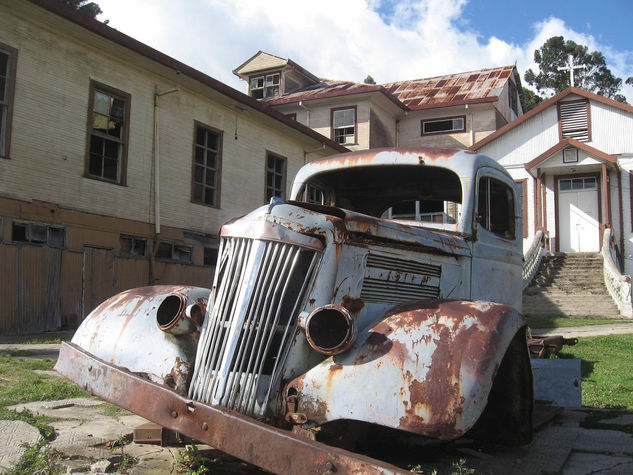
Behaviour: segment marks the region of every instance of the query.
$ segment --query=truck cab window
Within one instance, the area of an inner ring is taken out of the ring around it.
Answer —
[[[501,181],[488,177],[483,177],[479,179],[478,198],[478,222],[486,229],[497,235],[506,239],[515,239],[515,227],[514,196],[511,187]]]

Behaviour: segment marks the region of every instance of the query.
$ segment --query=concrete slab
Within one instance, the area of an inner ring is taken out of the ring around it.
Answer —
[[[39,431],[34,427],[23,421],[12,421],[0,420],[0,472],[8,469],[17,462],[26,450],[23,444],[32,445],[37,444],[41,437]]]

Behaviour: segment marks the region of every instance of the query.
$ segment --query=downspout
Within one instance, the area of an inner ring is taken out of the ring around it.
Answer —
[[[469,125],[470,146],[474,145],[475,141],[473,118],[473,116],[472,112],[469,108],[469,104],[465,104],[465,109],[467,117],[467,121]]]
[[[154,243],[150,256],[150,284],[154,284],[156,280],[155,263],[155,257],[158,247],[160,241],[159,236],[161,231],[160,200],[160,168],[159,164],[160,160],[159,147],[159,97],[168,94],[179,92],[179,87],[160,93],[158,89],[158,85],[155,85],[154,96],[154,126],[153,131],[154,145],[153,149],[154,181],[154,218],[155,222]]]
[[[326,149],[326,147],[325,143],[322,143],[321,146],[318,147],[313,149],[303,151],[304,164],[308,163],[307,162],[307,155],[314,152],[321,151]]]
[[[298,105],[303,109],[306,111],[306,126],[310,128],[310,111],[303,103],[303,101],[299,101]]]

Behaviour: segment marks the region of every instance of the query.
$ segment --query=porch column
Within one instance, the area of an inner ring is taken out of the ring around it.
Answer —
[[[605,204],[605,227],[612,227],[611,214],[610,188],[607,164],[602,162],[602,182],[603,196],[603,200]]]

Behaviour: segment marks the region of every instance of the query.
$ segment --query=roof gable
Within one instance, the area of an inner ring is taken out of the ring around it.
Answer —
[[[274,69],[280,69],[284,67],[288,64],[288,60],[262,51],[261,50],[232,71],[239,77],[246,76],[251,73],[256,72]]]
[[[568,87],[551,98],[545,101],[508,124],[469,147],[470,150],[476,151],[499,138],[511,130],[536,116],[548,108],[554,107],[561,101],[571,95],[576,95],[586,98],[590,101],[593,101],[608,105],[623,111],[633,114],[633,107],[629,105],[574,87]]]
[[[600,160],[610,163],[616,163],[617,159],[615,156],[607,154],[597,149],[577,140],[570,138],[562,140],[558,143],[531,161],[524,165],[525,169],[529,171],[550,159],[555,154],[561,150],[569,146],[572,146],[588,153]]]

